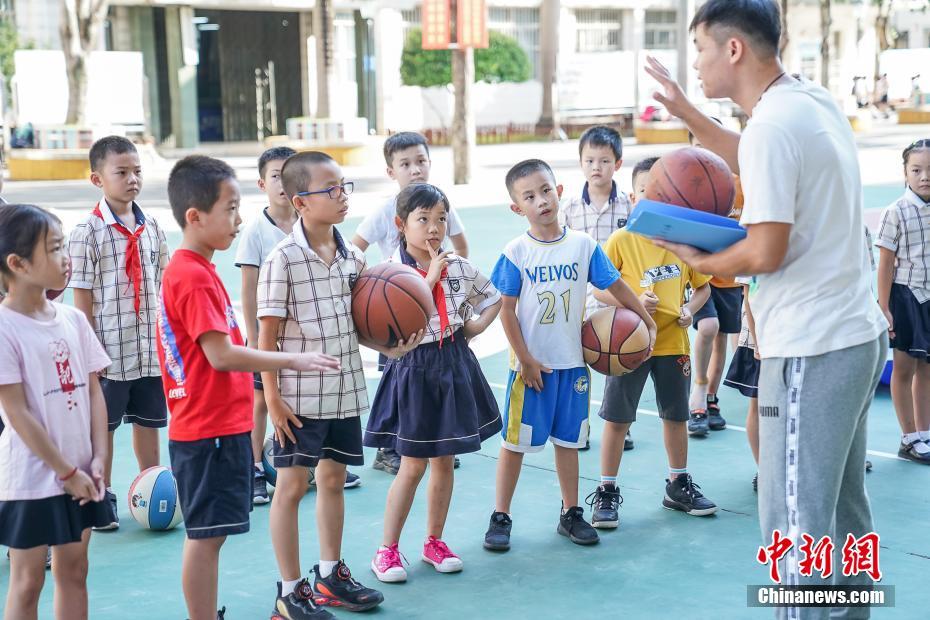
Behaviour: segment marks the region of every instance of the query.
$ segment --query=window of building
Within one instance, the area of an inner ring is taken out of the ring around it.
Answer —
[[[344,83],[356,83],[356,56],[355,23],[353,13],[349,11],[337,11],[334,17],[334,37],[333,58],[337,81]]]
[[[622,49],[621,29],[622,9],[577,9],[574,11],[576,20],[576,51],[580,53],[617,51]]]
[[[645,10],[644,37],[644,48],[649,49],[677,49],[677,11]]]

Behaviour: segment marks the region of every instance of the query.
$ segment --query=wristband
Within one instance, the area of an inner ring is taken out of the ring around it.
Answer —
[[[75,466],[67,475],[63,477],[58,477],[59,481],[64,482],[68,480],[74,476],[77,472],[79,467]]]

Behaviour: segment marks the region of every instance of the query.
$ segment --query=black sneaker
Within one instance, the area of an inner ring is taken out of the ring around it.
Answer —
[[[865,464],[865,469],[866,473],[868,473],[872,471],[873,465],[871,461],[866,459]]]
[[[373,469],[381,470],[392,475],[396,475],[400,467],[400,455],[393,450],[387,449],[378,449],[373,465]]]
[[[224,620],[225,618],[226,609],[225,606],[223,607],[217,611],[217,620]]]
[[[717,511],[717,506],[701,494],[699,486],[693,483],[690,474],[678,475],[674,480],[667,481],[665,496],[662,503],[665,508],[672,510],[679,510],[693,516],[705,516],[713,514]]]
[[[698,409],[690,412],[687,424],[687,431],[690,436],[701,437],[705,437],[709,431],[709,425],[708,416],[706,410]]]
[[[590,425],[587,430],[587,433],[585,445],[583,447],[579,448],[579,451],[586,451],[590,450],[590,436],[591,432],[590,429]]]
[[[454,457],[453,468],[455,469],[459,469],[461,465],[461,464],[460,460],[458,456]]]
[[[346,480],[344,484],[344,489],[354,488],[361,485],[361,477],[347,470],[346,475]]]
[[[722,417],[719,405],[719,400],[715,394],[713,397],[709,396],[707,398],[707,404],[708,424],[709,430],[714,431],[724,430],[726,427],[726,420]]]
[[[634,450],[634,443],[629,430],[628,430],[625,437],[624,442],[624,451]]]
[[[328,620],[334,618],[333,614],[315,604],[313,588],[307,578],[303,578],[297,584],[294,591],[286,596],[282,596],[282,583],[277,581],[277,597],[274,610],[271,616],[271,620],[301,620],[305,619],[316,620]]]
[[[753,492],[758,492],[758,473],[756,473],[753,478],[752,481]]]
[[[253,478],[253,505],[262,505],[270,502],[267,485],[267,480],[264,470],[258,467],[254,467]]]
[[[485,536],[484,545],[484,549],[499,551],[507,551],[510,547],[510,539],[512,524],[511,517],[505,513],[494,511],[491,516],[489,526]]]
[[[909,443],[902,442],[899,448],[898,455],[899,457],[923,464],[930,464],[930,452],[924,453],[919,452],[916,448],[917,443],[923,444],[922,440],[916,440]]]
[[[619,523],[619,517],[618,510],[623,500],[615,484],[608,483],[600,486],[586,498],[586,503],[591,507],[592,513],[592,518],[591,523],[594,528],[601,529],[613,529],[618,527]]]
[[[560,515],[559,525],[556,532],[564,536],[568,537],[573,543],[581,545],[590,545],[599,542],[599,536],[595,530],[583,517],[583,510],[580,506],[575,506],[570,508]]]
[[[313,591],[314,601],[317,605],[343,608],[349,611],[364,611],[375,608],[382,603],[384,599],[382,592],[364,586],[353,578],[350,571],[341,559],[327,578],[321,578],[318,565],[314,565],[313,569],[314,579]]]
[[[116,495],[108,488],[105,492],[104,502],[106,503],[107,513],[110,523],[104,526],[91,528],[95,531],[111,531],[119,528],[119,521]]]

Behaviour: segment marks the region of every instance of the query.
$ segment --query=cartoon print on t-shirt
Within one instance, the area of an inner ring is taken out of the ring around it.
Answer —
[[[60,385],[61,391],[66,394],[68,398],[67,404],[69,412],[76,404],[73,395],[76,388],[75,378],[70,363],[70,350],[66,341],[61,339],[49,343],[49,351],[56,365],[56,372]]]

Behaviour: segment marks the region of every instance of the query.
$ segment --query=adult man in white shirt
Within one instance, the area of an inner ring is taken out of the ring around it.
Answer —
[[[855,143],[847,119],[825,88],[787,75],[777,56],[781,31],[778,5],[770,0],[708,0],[698,11],[690,26],[697,52],[695,66],[706,98],[730,98],[751,116],[743,135],[726,131],[691,104],[663,66],[651,58],[648,71],[665,90],[655,98],[685,122],[700,142],[723,157],[741,178],[746,201],[740,222],[749,230],[746,239],[715,255],[677,244],[661,243],[699,271],[720,276],[758,275],[758,292],[752,302],[762,363],[759,390],[760,425],[759,510],[764,544],[770,544],[776,529],[794,543],[779,565],[782,584],[826,584],[819,574],[803,577],[799,569],[801,534],[832,537],[837,555],[849,533],[858,538],[873,530],[869,504],[864,485],[867,414],[887,350],[887,326],[870,291],[871,271],[862,238],[862,191]],[[778,617],[828,618],[830,608],[778,608]],[[847,578],[835,570],[834,583],[861,586],[871,582],[866,574]],[[833,609],[837,617],[868,617],[868,608]]]

